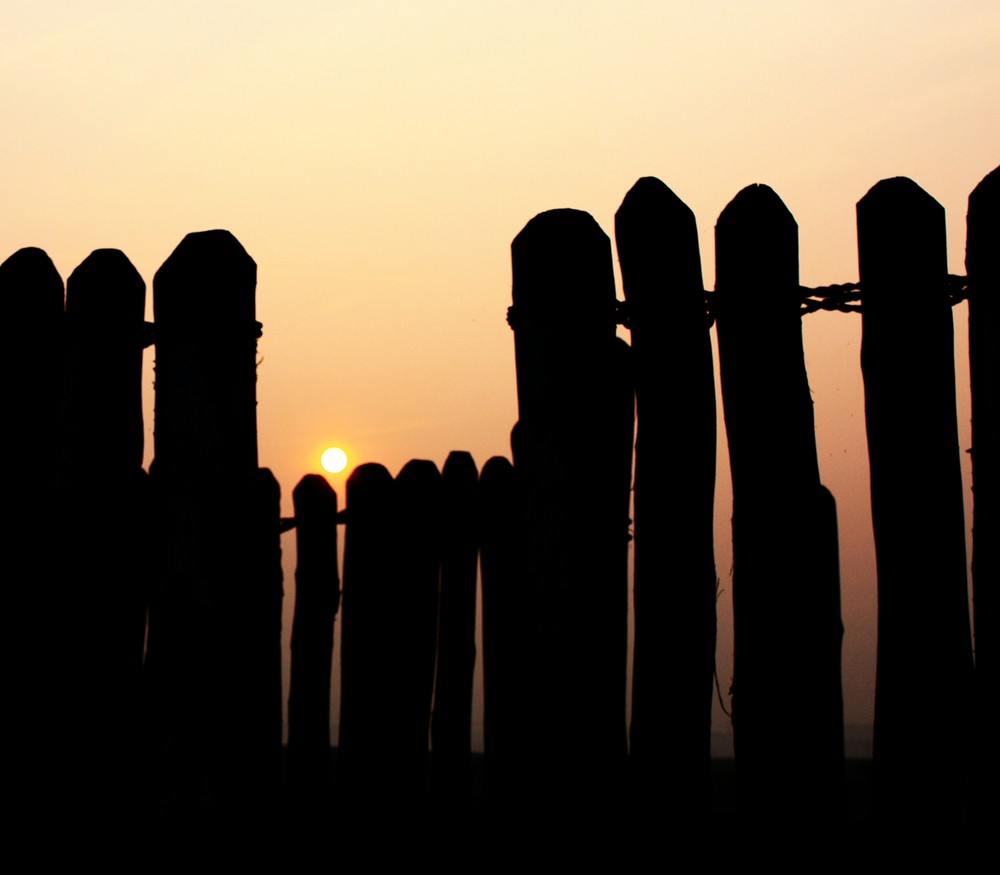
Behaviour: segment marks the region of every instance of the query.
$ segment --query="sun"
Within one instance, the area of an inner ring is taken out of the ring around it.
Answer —
[[[348,459],[346,452],[342,449],[338,447],[330,447],[323,452],[321,456],[321,465],[327,472],[334,473],[340,473],[347,467]]]

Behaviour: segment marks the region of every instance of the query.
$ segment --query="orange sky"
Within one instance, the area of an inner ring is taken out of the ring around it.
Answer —
[[[541,2],[191,2],[151,3],[0,0],[0,259],[29,244],[47,249],[64,278],[93,248],[122,248],[147,281],[188,230],[231,229],[258,264],[258,314],[264,325],[258,383],[260,456],[281,481],[288,515],[291,489],[302,474],[319,469],[319,450],[335,442],[354,452],[353,461],[381,461],[395,472],[412,456],[443,462],[450,449],[470,449],[480,466],[491,454],[504,454],[516,414],[512,336],[503,319],[510,295],[509,242],[535,213],[558,206],[585,209],[611,234],[614,211],[638,176],[658,175],[693,209],[698,219],[706,285],[714,284],[713,224],[725,204],[747,183],[766,182],[782,196],[800,224],[801,281],[814,285],[857,279],[854,204],[880,177],[910,175],[947,208],[950,271],[962,274],[967,193],[1000,159],[1000,6],[995,0],[827,2]],[[858,354],[860,319],[845,314],[816,314],[805,319],[806,356],[815,403],[822,475],[839,502],[844,595],[847,719],[870,721],[874,654],[874,584]],[[720,450],[717,560],[721,579],[719,672],[725,687],[731,672],[728,464]],[[147,462],[152,450],[151,356],[147,361]],[[969,445],[967,399],[960,413],[963,449]],[[959,387],[965,393],[964,340],[960,345]]]

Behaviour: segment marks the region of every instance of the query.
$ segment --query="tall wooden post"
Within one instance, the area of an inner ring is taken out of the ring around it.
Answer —
[[[87,715],[76,731],[77,744],[90,755],[76,758],[72,788],[79,808],[95,817],[129,818],[138,810],[140,733],[139,692],[144,646],[150,558],[144,550],[150,521],[145,514],[143,458],[142,365],[146,286],[124,253],[105,248],[89,255],[68,278],[66,301],[65,419],[61,471],[62,600],[67,619],[64,635],[67,651],[68,713]]]
[[[5,606],[9,619],[4,640],[2,680],[10,750],[19,752],[9,760],[6,795],[15,811],[36,813],[58,811],[64,771],[63,655],[61,640],[65,617],[60,611],[58,571],[51,558],[56,554],[52,532],[59,456],[63,312],[63,281],[48,255],[39,248],[19,249],[0,265],[0,304],[5,338],[0,347],[0,392],[5,410],[0,436],[0,455],[6,461],[4,495],[10,512],[0,530],[0,555],[4,556]]]
[[[626,752],[625,679],[627,628],[627,524],[631,466],[632,390],[616,344],[614,282],[609,239],[588,214],[573,210],[554,210],[534,217],[512,242],[513,311],[519,416],[513,457],[524,486],[526,527],[525,584],[536,607],[539,661],[533,707],[538,715],[538,744],[546,765],[537,804],[552,793],[575,811],[605,800],[621,774]],[[606,459],[598,469],[593,464],[595,451]],[[626,442],[629,450],[623,462],[618,461]],[[578,767],[583,760],[592,764],[586,772]]]
[[[247,648],[270,647],[271,629],[247,628],[233,622],[234,605],[246,598],[257,573],[257,501],[256,378],[255,263],[229,231],[189,233],[157,272],[154,281],[154,309],[156,326],[155,485],[160,521],[158,568],[161,574],[159,652],[150,654],[166,673],[163,720],[168,727],[175,759],[168,778],[180,809],[236,816],[264,805],[257,764],[247,762],[243,745],[254,696],[246,667]]]
[[[948,293],[944,209],[909,178],[896,178],[880,181],[857,204],[859,262],[863,299],[862,365],[871,478],[872,512],[878,575],[878,637],[874,741],[874,776],[877,798],[885,815],[952,816],[964,808],[973,669],[968,603],[963,501],[955,401],[953,323]]]
[[[820,485],[811,397],[804,362],[799,304],[797,223],[779,197],[765,185],[745,187],[722,212],[716,226],[717,323],[722,390],[733,486],[734,614],[735,633],[733,715],[735,752],[746,817],[764,819],[776,811],[791,817],[831,814],[842,809],[844,753],[840,656],[842,632],[833,498]]]
[[[669,809],[696,817],[707,815],[710,794],[711,722],[716,634],[716,583],[713,524],[716,447],[714,375],[695,218],[690,209],[660,180],[647,176],[631,187],[616,215],[616,238],[635,359],[638,435],[636,442],[634,614],[635,618],[632,707],[629,760],[634,793],[644,800],[663,799]]]
[[[998,651],[1000,647],[1000,488],[1000,166],[986,176],[968,198],[966,263],[969,285],[969,336],[972,410],[972,454],[974,499],[972,565],[977,703],[977,789],[981,813],[986,813],[1000,773],[1000,756],[995,745],[992,712],[998,688]]]

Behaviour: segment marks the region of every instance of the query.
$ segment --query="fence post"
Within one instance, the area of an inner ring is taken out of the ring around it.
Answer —
[[[39,248],[24,248],[0,263],[0,300],[5,338],[0,347],[0,394],[4,398],[5,419],[0,434],[0,453],[5,461],[5,501],[12,511],[0,529],[0,542],[6,577],[5,603],[10,621],[5,637],[3,686],[10,733],[6,743],[17,753],[9,759],[7,798],[14,801],[15,808],[35,815],[59,805],[62,797],[52,789],[61,787],[65,776],[62,693],[63,656],[61,634],[66,623],[59,601],[60,584],[51,558],[53,554],[51,523],[55,496],[55,459],[59,458],[63,312],[63,281],[48,255]]]
[[[531,633],[534,607],[534,593],[524,585],[523,535],[520,523],[522,509],[518,501],[515,469],[509,460],[501,456],[493,456],[483,466],[478,485],[478,512],[482,593],[485,778],[487,797],[492,808],[499,809],[516,806],[519,795],[527,786],[533,754],[537,749],[529,727],[533,724],[529,703],[536,699],[522,684],[532,685],[536,663],[533,647],[535,636]]]
[[[441,562],[436,675],[431,726],[432,778],[436,793],[451,806],[467,804],[471,786],[471,731],[473,679],[476,656],[476,598],[478,545],[475,507],[478,472],[472,456],[467,452],[454,451],[449,454],[442,471],[442,487]]]
[[[531,705],[538,715],[538,745],[545,758],[541,791],[533,799],[537,803],[550,793],[574,811],[606,802],[621,774],[626,752],[625,671],[627,652],[627,528],[630,479],[623,479],[622,471],[631,471],[631,438],[626,462],[619,461],[623,433],[631,433],[633,410],[624,415],[620,350],[616,349],[614,277],[609,239],[588,214],[573,210],[553,210],[534,217],[512,242],[513,296],[511,323],[514,328],[519,416],[513,461],[525,486],[527,538],[524,579],[538,605],[537,627],[543,661],[536,667],[540,686]],[[586,773],[578,767],[583,760],[592,763]],[[603,460],[596,469],[593,460],[596,451]]]
[[[871,478],[872,513],[878,575],[878,634],[873,769],[877,802],[887,815],[951,816],[960,813],[964,806],[973,670],[968,605],[964,515],[956,413],[952,315],[947,290],[947,264],[944,209],[910,179],[897,178],[880,181],[857,204],[859,264],[863,299],[862,365]]]
[[[293,491],[296,527],[297,561],[295,576],[295,602],[291,641],[291,667],[288,703],[288,779],[294,797],[306,806],[322,806],[329,803],[331,788],[330,706],[334,626],[340,599],[340,586],[337,549],[337,495],[323,476],[312,474],[303,477]]]
[[[669,796],[671,810],[686,810],[693,817],[706,815],[710,801],[711,724],[716,635],[716,581],[713,524],[716,452],[714,373],[695,218],[690,209],[660,180],[646,176],[629,189],[616,215],[616,239],[634,353],[638,424],[635,485],[634,656],[629,760],[634,793],[645,800]]]
[[[283,585],[281,534],[280,486],[269,468],[259,468],[257,472],[253,527],[247,539],[253,550],[251,570],[246,593],[235,601],[231,619],[245,628],[240,658],[242,665],[244,705],[244,726],[237,742],[247,773],[245,780],[257,796],[254,804],[261,812],[274,809],[282,789],[282,717],[281,648]]]
[[[840,657],[842,632],[833,498],[820,485],[812,405],[804,362],[799,298],[797,224],[785,205],[770,187],[755,184],[740,191],[721,214],[716,225],[717,319],[721,382],[733,485],[734,615],[735,632],[733,714],[735,751],[746,815],[760,819],[774,814],[811,816],[838,812],[842,808],[844,755]]]
[[[427,460],[410,460],[395,478],[399,517],[398,539],[393,554],[396,561],[392,588],[394,605],[390,614],[394,629],[390,634],[398,649],[394,677],[397,701],[397,743],[402,757],[400,777],[404,802],[416,802],[426,793],[428,778],[428,744],[437,648],[438,609],[441,562],[441,476],[435,464]]]
[[[116,818],[135,816],[139,794],[139,697],[145,633],[149,559],[144,550],[149,522],[144,513],[142,366],[146,284],[122,251],[105,249],[93,252],[72,272],[67,283],[65,323],[66,329],[65,406],[61,472],[61,586],[67,618],[65,637],[69,697],[64,706],[68,713],[87,715],[76,728],[76,744],[89,755],[74,759],[72,792],[80,809],[106,818],[112,810]]]
[[[255,387],[256,379],[255,263],[229,231],[211,231],[187,235],[154,276],[154,306],[156,330],[155,480],[160,522],[158,567],[162,577],[157,661],[167,674],[163,719],[172,738],[173,759],[166,775],[180,809],[238,818],[269,804],[259,780],[263,762],[247,762],[244,745],[253,708],[255,677],[246,671],[248,648],[271,648],[271,628],[246,628],[233,621],[234,607],[247,596],[258,573],[256,548],[258,478]]]
[[[998,581],[1000,577],[1000,398],[1000,170],[999,166],[986,176],[970,195],[968,206],[966,263],[969,286],[969,335],[972,411],[972,453],[974,502],[972,563],[978,747],[975,755],[982,768],[977,781],[980,806],[993,793],[1000,770],[998,753],[993,738],[992,710],[998,687]]]
[[[394,564],[396,517],[396,489],[391,476],[384,466],[370,463],[357,466],[347,480],[347,514],[343,579],[343,610],[341,656],[341,697],[337,772],[339,801],[344,813],[367,811],[395,791],[397,776],[393,772],[390,754],[393,741],[394,702],[389,701],[396,648],[385,613],[394,609],[390,602]]]

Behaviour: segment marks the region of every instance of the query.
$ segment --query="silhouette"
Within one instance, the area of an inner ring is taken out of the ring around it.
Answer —
[[[969,335],[972,414],[972,456],[975,503],[974,508],[972,565],[977,701],[977,734],[975,788],[979,816],[985,818],[994,809],[991,801],[1000,772],[1000,756],[993,741],[992,709],[998,684],[998,602],[995,580],[1000,579],[1000,465],[996,449],[1000,444],[1000,316],[999,312],[1000,258],[996,242],[1000,237],[1000,166],[985,177],[969,196],[966,259],[969,287]]]
[[[519,419],[512,446],[524,517],[524,587],[531,591],[533,618],[526,645],[535,652],[534,679],[525,679],[527,707],[537,715],[527,803],[541,807],[547,818],[561,809],[569,820],[577,813],[594,811],[620,790],[627,746],[625,712],[628,532],[634,405],[629,347],[615,338],[615,295],[609,239],[588,214],[573,210],[553,210],[534,217],[512,242],[513,302],[510,321],[514,330]],[[592,462],[595,447],[603,460],[596,468]]]
[[[716,407],[713,368],[695,216],[660,180],[646,176],[630,189],[616,214],[615,229],[634,355],[639,431],[636,442],[634,611],[635,619],[630,751],[631,790],[652,820],[668,813],[703,821],[710,811],[711,717],[716,638],[716,582],[713,523],[716,452]]]
[[[956,414],[952,315],[948,294],[944,209],[910,179],[897,178],[880,181],[857,204],[860,273],[864,297],[861,363],[865,387],[865,409],[871,474],[872,514],[878,572],[878,638],[873,765],[876,797],[882,813],[954,816],[961,814],[967,793],[973,664],[968,610],[964,515]]]
[[[844,769],[843,713],[840,665],[842,633],[836,519],[833,498],[820,483],[812,405],[804,362],[799,292],[797,224],[773,189],[757,184],[741,190],[720,215],[716,227],[716,309],[721,383],[733,486],[734,744],[745,818],[825,817],[842,812]]]
[[[306,809],[326,809],[331,803],[332,785],[330,731],[330,693],[334,637],[334,623],[340,603],[340,581],[337,550],[337,495],[323,476],[312,474],[303,477],[293,492],[297,549],[297,564],[295,578],[295,603],[291,645],[291,672],[288,702],[288,784],[293,803]]]
[[[473,457],[468,452],[451,452],[442,469],[441,558],[436,670],[431,731],[433,788],[439,799],[452,809],[466,806],[471,793],[471,741],[473,677],[476,655],[475,643],[478,536],[475,508],[478,473]]]
[[[412,838],[445,837],[501,849],[523,835],[556,846],[583,831],[591,844],[625,835],[660,842],[665,828],[699,835],[723,806],[709,755],[715,580],[711,529],[715,428],[710,349],[694,216],[660,181],[645,177],[628,193],[615,218],[627,307],[615,300],[610,241],[589,214],[557,209],[533,218],[512,242],[514,344],[518,410],[509,459],[493,456],[478,474],[469,453],[409,462],[394,479],[382,465],[362,464],[349,476],[345,511],[323,477],[306,476],[294,490],[295,520],[280,520],[280,484],[257,460],[255,263],[230,233],[214,231],[186,236],[153,279],[155,326],[142,323],[146,285],[122,252],[98,249],[73,271],[66,286],[43,251],[23,248],[0,265],[0,297],[8,327],[0,368],[8,417],[0,441],[8,466],[9,509],[0,537],[9,582],[5,680],[11,727],[10,797],[23,813],[16,823],[60,836],[115,828],[165,847],[250,833],[254,850],[287,837],[339,840],[340,849],[387,835],[409,854]],[[969,196],[968,280],[947,276],[942,208],[909,179],[884,180],[858,203],[866,407],[878,565],[879,626],[875,769],[880,827],[900,816],[957,819],[986,813],[997,761],[986,730],[995,672],[996,406],[997,168]],[[820,480],[801,332],[802,313],[860,297],[857,282],[813,291],[799,287],[796,222],[772,189],[753,185],[737,194],[716,225],[717,290],[707,304],[717,323],[724,410],[734,488],[736,683],[733,700],[741,823],[759,827],[777,814],[798,826],[838,824],[844,808],[837,505]],[[969,295],[975,453],[975,669],[969,628],[950,309],[958,291]],[[281,532],[296,527],[298,548],[287,774],[281,760]],[[625,706],[630,485],[636,398],[638,406],[634,695],[629,739]],[[486,783],[479,788],[471,743],[476,557],[481,561]],[[339,752],[330,758],[330,675],[340,591],[336,525],[345,522]],[[141,356],[156,336],[155,460],[142,472]],[[630,741],[630,802],[622,779]],[[624,321],[634,347],[615,335]]]

